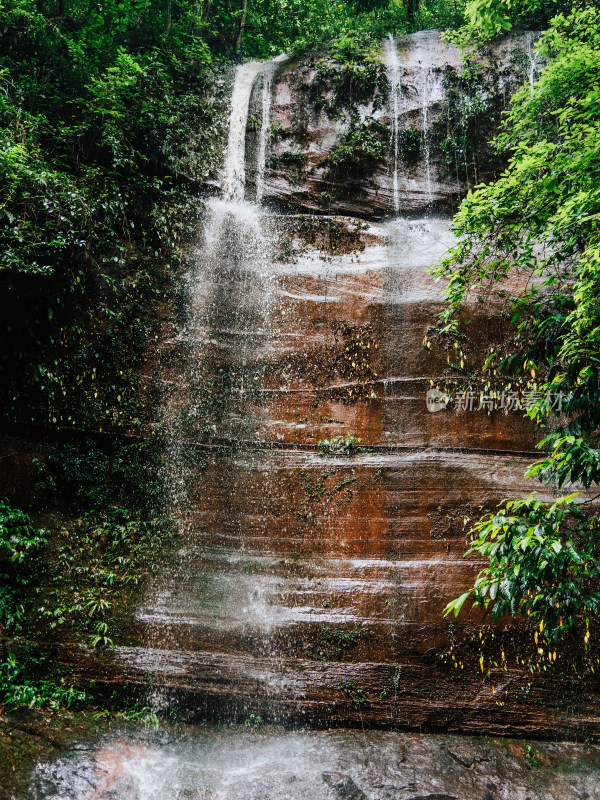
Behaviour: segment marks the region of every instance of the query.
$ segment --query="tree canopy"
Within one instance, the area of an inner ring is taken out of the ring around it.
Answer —
[[[553,16],[536,49],[546,64],[532,89],[527,85],[513,99],[495,146],[510,156],[508,167],[496,180],[469,193],[453,222],[460,241],[436,269],[436,277],[448,279],[446,310],[442,319],[446,333],[459,329],[462,309],[469,293],[500,290],[503,280],[517,272],[528,287],[510,301],[510,313],[517,332],[510,348],[491,350],[484,369],[493,376],[531,374],[542,397],[528,412],[546,432],[540,447],[545,453],[527,472],[558,490],[596,487],[600,482],[600,85],[600,20],[597,3],[586,3]],[[484,517],[474,528],[471,550],[490,560],[470,591],[449,605],[447,611],[458,612],[468,596],[495,615],[522,612],[541,622],[550,638],[560,639],[580,612],[598,612],[600,557],[597,517],[573,494],[550,505],[532,497],[507,504]],[[516,8],[510,2],[476,0],[468,5],[469,32],[461,31],[462,43],[492,36],[509,27]],[[516,11],[554,10],[555,6],[526,1]],[[552,403],[560,395],[562,404]]]

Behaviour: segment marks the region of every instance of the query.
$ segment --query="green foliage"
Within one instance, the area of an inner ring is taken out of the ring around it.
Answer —
[[[352,125],[349,130],[332,149],[327,160],[328,174],[331,178],[343,176],[355,179],[366,176],[385,160],[387,154],[389,133],[387,127],[373,118],[368,118],[363,122],[357,125]]]
[[[326,0],[257,0],[248,2],[248,21],[242,47],[247,56],[268,57],[282,52],[301,51],[332,41],[335,49],[342,56],[350,56],[373,46],[364,44],[365,39],[385,36],[390,29],[406,30],[406,11],[402,4],[387,0],[377,3],[339,3]],[[366,4],[374,7],[365,8]]]
[[[321,0],[250,0],[246,3],[223,0],[203,0],[197,8],[202,27],[199,32],[213,52],[229,56],[236,54],[254,58],[267,58],[282,52],[300,52],[328,44],[345,59],[373,48],[373,40],[382,39],[390,32],[399,34],[425,28],[452,28],[463,23],[464,0],[421,0],[353,0],[349,2]]]
[[[116,507],[105,511],[102,515],[91,513],[60,529],[49,557],[51,568],[49,576],[40,576],[35,608],[31,608],[30,624],[34,630],[38,624],[57,633],[64,630],[64,635],[71,631],[79,638],[93,646],[112,647],[114,636],[119,634],[125,619],[126,605],[130,592],[152,574],[159,554],[164,557],[173,541],[173,528],[163,517],[145,518],[138,512]]]
[[[398,688],[402,674],[402,666],[397,665],[394,670],[390,684],[387,686],[380,692],[379,697],[380,700],[384,700],[391,692],[397,693]]]
[[[138,512],[116,507],[89,514],[61,528],[50,538],[47,530],[35,531],[27,516],[2,504],[2,530],[0,567],[3,583],[0,599],[0,625],[7,631],[19,630],[26,634],[48,639],[64,629],[93,646],[112,646],[112,636],[120,631],[128,595],[154,570],[155,558],[161,552],[163,559],[173,541],[174,532],[171,524],[162,517],[144,517]]]
[[[440,152],[446,167],[454,179],[469,186],[477,184],[484,176],[497,175],[506,162],[505,154],[497,151],[489,140],[501,121],[507,90],[518,88],[510,83],[510,74],[500,76],[493,56],[487,52],[484,57],[485,62],[472,56],[466,59],[464,69],[457,71],[449,70],[443,80],[447,100],[443,113],[432,125],[432,142]],[[499,85],[502,78],[502,91]]]
[[[262,716],[252,713],[244,722],[245,727],[252,727],[257,728],[261,727],[264,723]]]
[[[467,554],[478,553],[490,563],[479,574],[472,589],[449,604],[444,612],[458,614],[463,604],[469,597],[486,612],[490,611],[495,619],[506,614],[524,614],[540,623],[550,640],[560,640],[573,625],[575,616],[582,611],[596,614],[600,605],[599,577],[600,563],[597,534],[599,527],[597,518],[591,520],[573,503],[574,495],[570,495],[549,506],[533,497],[508,502],[496,512],[484,515],[473,528],[471,544]]]
[[[368,693],[358,685],[356,678],[348,681],[340,683],[340,690],[359,708],[369,703]]]
[[[308,158],[307,154],[302,152],[288,151],[284,151],[278,155],[270,157],[270,166],[275,169],[281,166],[286,167],[296,167],[300,169],[304,168],[307,164]]]
[[[398,152],[407,163],[412,163],[417,162],[420,157],[423,144],[423,137],[421,132],[415,129],[407,128],[398,132]]]
[[[535,766],[540,766],[543,762],[543,757],[541,752],[530,744],[527,743],[522,746],[523,757],[530,765]]]
[[[74,708],[86,705],[90,702],[90,696],[84,691],[67,684],[64,678],[56,679],[38,679],[31,677],[33,671],[39,666],[38,662],[30,657],[23,662],[19,662],[15,654],[9,652],[0,663],[0,703],[9,710],[21,707],[54,709],[63,708]]]
[[[517,332],[510,347],[492,352],[485,365],[491,376],[530,374],[542,397],[527,413],[550,431],[539,445],[547,453],[528,472],[546,483],[596,485],[600,482],[600,236],[600,157],[600,91],[597,78],[600,61],[600,25],[596,5],[589,5],[566,16],[558,15],[540,41],[539,52],[548,62],[532,91],[526,87],[515,96],[497,143],[498,150],[510,154],[509,166],[495,182],[469,193],[453,223],[460,242],[434,271],[438,278],[446,278],[448,306],[443,317],[444,331],[456,332],[464,301],[471,292],[506,294],[502,283],[518,270],[528,287],[509,301],[509,312]],[[495,605],[495,614],[524,610],[548,624],[554,637],[570,626],[574,614],[582,609],[598,610],[593,580],[597,572],[597,526],[579,515],[572,500],[548,506],[529,499],[504,510],[475,527],[479,551],[492,560],[476,593],[493,586],[511,586]],[[548,417],[559,412],[558,397],[565,415],[550,426]],[[506,548],[498,562],[495,548],[501,541]],[[577,518],[576,535],[571,524]],[[533,539],[527,533],[533,525]]]
[[[380,62],[364,61],[344,63],[340,65],[325,60],[317,62],[314,76],[308,88],[308,98],[317,111],[323,108],[331,119],[344,119],[349,113],[352,128],[361,130],[364,126],[364,135],[370,129],[376,130],[379,123],[371,119],[361,124],[357,106],[371,104],[374,109],[381,107],[387,100],[389,92],[389,83],[384,65]],[[385,131],[379,131],[383,137]]]
[[[141,723],[147,728],[158,729],[160,725],[158,715],[147,706],[141,706],[138,702],[117,713],[116,717],[129,721]],[[100,712],[99,716],[106,712]]]
[[[305,493],[307,501],[312,502],[319,501],[327,491],[326,480],[335,473],[335,470],[329,470],[322,473],[313,479],[311,475],[305,470],[299,470],[299,481]]]
[[[28,515],[17,509],[11,508],[6,500],[0,500],[0,629],[20,630],[24,618],[27,588],[34,579],[35,571],[41,568],[43,561],[43,552],[47,542],[48,531],[42,530],[35,530]]]
[[[138,508],[148,514],[157,514],[164,501],[164,486],[161,480],[160,467],[162,453],[161,444],[153,441],[129,441],[115,437],[97,438],[88,436],[71,442],[47,444],[41,458],[36,459],[39,475],[38,488],[51,498],[52,504],[58,505],[72,513],[80,513],[94,510],[101,511],[114,506]]]
[[[333,454],[350,455],[363,445],[363,440],[352,435],[340,436],[329,439],[321,440],[317,442],[317,448],[322,455]]]
[[[444,0],[425,0],[425,2],[415,2],[411,4],[417,8],[412,23],[408,23],[409,31],[414,31],[430,29],[438,29],[442,31],[458,29],[465,22],[465,0],[459,0],[455,2],[448,2]]]
[[[329,505],[335,503],[335,507],[340,507],[349,502],[355,494],[352,485],[358,483],[355,475],[347,475],[337,480],[333,477],[338,473],[338,469],[331,469],[313,477],[306,470],[300,470],[298,474],[299,482],[304,492],[305,497],[297,513],[298,517],[305,521],[313,521],[318,513],[324,512]]]
[[[380,55],[380,46],[375,37],[369,32],[363,30],[359,31],[345,32],[331,41],[328,46],[328,51],[335,60],[341,62],[348,64],[361,64],[372,62],[376,63],[379,59]]]
[[[154,443],[125,443],[109,440],[102,448],[93,439],[65,445],[51,445],[39,463],[41,475],[40,488],[53,507],[64,505],[63,513],[92,509],[80,517],[52,518],[47,530],[36,530],[29,516],[0,502],[0,576],[2,580],[0,595],[0,632],[5,634],[7,648],[14,648],[13,634],[18,631],[23,641],[42,643],[41,657],[26,654],[0,664],[0,688],[7,704],[52,707],[86,702],[86,695],[71,687],[66,676],[53,666],[52,658],[43,654],[50,642],[74,642],[89,647],[112,648],[114,639],[127,629],[133,593],[139,592],[148,577],[156,572],[159,558],[163,566],[174,540],[173,524],[163,516]],[[119,498],[139,507],[135,509],[114,505]]]
[[[0,500],[0,563],[3,569],[7,569],[10,563],[16,571],[29,569],[35,559],[46,542],[44,532],[36,532],[32,527],[30,518],[20,510],[11,508],[6,500]]]
[[[99,11],[94,4],[63,2],[60,12],[28,0],[9,0],[3,7],[3,24],[0,36],[0,310],[3,322],[0,332],[0,409],[13,420],[56,424],[137,425],[143,412],[135,369],[145,355],[156,324],[156,306],[162,302],[182,259],[178,239],[193,230],[194,216],[187,181],[204,179],[215,169],[220,148],[219,102],[206,97],[212,81],[211,55],[202,41],[195,37],[191,7],[178,7],[169,22],[158,4],[122,3]]]
[[[547,27],[551,19],[560,12],[568,12],[572,6],[572,0],[468,0],[464,9],[465,25],[448,37],[464,48],[475,46],[505,34],[512,29],[537,30]]]
[[[320,634],[322,639],[327,642],[333,643],[336,653],[339,653],[348,648],[353,647],[358,643],[361,632],[361,623],[355,623],[350,626],[340,627],[335,628],[327,625],[322,625],[320,629]]]

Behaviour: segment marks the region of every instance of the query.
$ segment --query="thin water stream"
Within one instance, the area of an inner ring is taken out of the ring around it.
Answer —
[[[278,67],[288,58],[283,54],[266,63],[261,72],[262,81],[261,98],[261,109],[262,117],[258,144],[256,178],[256,203],[260,204],[263,198],[265,170],[266,166],[266,154],[270,136],[270,118],[273,90],[273,77]]]
[[[392,165],[393,191],[393,203],[395,212],[399,212],[399,187],[398,180],[399,158],[399,122],[400,100],[400,68],[397,42],[390,33],[385,42],[386,61],[390,86],[393,160]]]
[[[433,174],[431,154],[431,109],[444,98],[443,71],[440,67],[438,51],[430,49],[428,40],[404,52],[401,61],[398,50],[398,41],[390,34],[384,43],[387,72],[390,88],[389,104],[391,121],[393,205],[397,215],[401,209],[403,189],[407,188],[409,182],[401,149],[401,133],[421,133],[422,160],[427,201],[431,203],[433,199]],[[409,119],[416,111],[418,115],[418,128],[410,128]],[[412,76],[410,80],[406,77],[409,71]]]
[[[525,33],[526,50],[528,62],[527,76],[531,94],[533,93],[535,83],[542,65],[541,59],[536,49],[536,43],[539,38],[539,34],[535,32],[529,31]]]

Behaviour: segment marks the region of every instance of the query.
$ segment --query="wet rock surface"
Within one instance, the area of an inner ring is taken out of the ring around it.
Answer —
[[[449,644],[449,629],[441,614],[446,603],[466,589],[480,565],[464,558],[465,517],[531,489],[523,477],[537,439],[531,422],[518,413],[449,410],[433,414],[425,406],[426,389],[447,369],[443,352],[429,353],[422,344],[424,330],[442,306],[438,288],[427,276],[427,269],[451,243],[448,217],[401,218],[363,230],[351,253],[331,254],[320,237],[316,249],[305,236],[297,238],[297,252],[288,261],[273,260],[273,218],[245,205],[235,217],[218,204],[206,229],[209,248],[199,248],[198,270],[190,277],[192,313],[187,381],[174,382],[172,479],[183,524],[181,546],[173,567],[165,569],[137,610],[135,624],[103,666],[99,685],[127,684],[148,690],[151,703],[166,711],[171,704],[190,718],[241,719],[254,712],[271,721],[294,721],[317,726],[358,725],[440,731],[567,738],[598,733],[598,688],[593,676],[580,681],[552,673],[532,678],[526,669],[495,670],[484,676],[478,666],[458,671],[439,658]],[[351,454],[320,451],[318,442],[351,435],[363,440],[366,449]],[[69,651],[65,663],[77,663],[81,680],[98,679],[98,660]],[[496,335],[493,305],[478,310],[482,343]],[[366,347],[365,363],[353,366],[358,343]],[[190,443],[196,448],[196,461],[183,458]],[[463,619],[454,627],[457,637],[471,624]]]
[[[465,172],[455,164],[462,156],[455,153],[450,127],[462,112],[465,133],[472,113],[467,109],[460,110],[461,98],[476,88],[460,82],[461,58],[455,47],[442,42],[438,31],[423,31],[392,41],[397,53],[396,73],[388,65],[387,80],[371,80],[374,68],[372,62],[356,65],[345,107],[340,101],[338,88],[345,66],[325,57],[282,65],[275,78],[271,120],[277,135],[270,151],[264,175],[260,177],[262,199],[288,209],[306,213],[345,214],[378,220],[392,213],[420,213],[429,208],[453,210],[468,184],[484,181],[492,172],[493,152],[487,145],[510,93],[525,80],[529,69],[527,36],[514,36],[484,54],[486,85],[478,88],[482,113],[477,120],[477,150],[465,157],[472,161]],[[331,166],[331,156],[349,129],[351,110],[365,124],[380,123],[386,130],[387,158],[336,173]],[[254,198],[257,168],[250,168],[248,196]],[[394,188],[394,152],[400,171]],[[393,128],[394,114],[399,124],[395,135]],[[381,62],[386,61],[382,45]]]
[[[64,662],[77,665],[81,682],[94,678],[107,691],[124,682],[145,692],[145,701],[164,712],[174,705],[188,718],[241,719],[256,713],[270,721],[322,726],[341,725],[564,738],[598,734],[598,688],[592,676],[577,682],[555,673],[532,678],[525,667],[482,673],[476,658],[469,668],[441,659],[449,644],[449,628],[442,615],[445,605],[470,585],[480,565],[463,557],[466,518],[531,489],[522,476],[537,444],[533,424],[521,414],[454,407],[430,414],[425,401],[427,390],[449,373],[445,352],[423,347],[423,336],[444,306],[440,288],[426,273],[454,242],[431,169],[422,162],[418,176],[399,165],[399,196],[405,198],[413,178],[436,210],[374,224],[348,216],[282,216],[243,200],[244,163],[229,164],[231,198],[211,200],[187,280],[188,320],[178,339],[180,358],[173,364],[163,422],[168,447],[164,474],[182,537],[174,565],[167,565],[137,609],[133,625],[98,672],[98,659],[69,650]],[[410,68],[430,76],[412,100],[418,105],[424,90],[441,93],[446,58],[435,33],[414,36],[405,50]],[[503,334],[502,308],[494,301],[474,302],[471,311],[474,348],[483,350]],[[236,69],[237,92],[264,98],[258,65]],[[297,78],[293,63],[275,74],[271,123],[278,123],[284,87]],[[246,118],[242,103],[231,120],[229,153],[242,157]],[[307,134],[313,152],[325,152],[335,138],[327,125],[319,139],[309,116]],[[284,190],[290,206],[302,208],[300,183]],[[456,623],[453,634],[460,636],[477,617]],[[262,175],[265,199],[271,190],[268,169]],[[362,450],[343,449],[346,441],[361,442]],[[356,791],[340,777],[340,793]],[[359,214],[359,207],[339,206],[346,214]]]
[[[293,732],[248,727],[180,728],[171,732],[134,732],[127,730],[103,736],[89,753],[75,749],[37,767],[26,796],[31,800],[182,800],[189,798],[213,798],[223,800],[357,800],[547,800],[590,800],[598,796],[597,785],[600,772],[600,753],[597,747],[571,744],[505,741],[446,736],[429,736],[355,731]]]

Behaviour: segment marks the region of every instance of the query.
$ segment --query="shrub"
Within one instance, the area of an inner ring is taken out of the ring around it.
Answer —
[[[47,532],[43,530],[35,530],[27,514],[10,506],[6,500],[0,500],[0,625],[18,630],[24,615],[23,597],[25,590],[42,562],[43,553],[47,539]]]
[[[327,160],[329,174],[333,177],[346,174],[354,178],[363,177],[373,171],[377,165],[385,161],[388,144],[388,131],[385,125],[372,118],[367,118],[363,123],[357,126],[351,126],[350,130],[345,134],[333,149]]]

